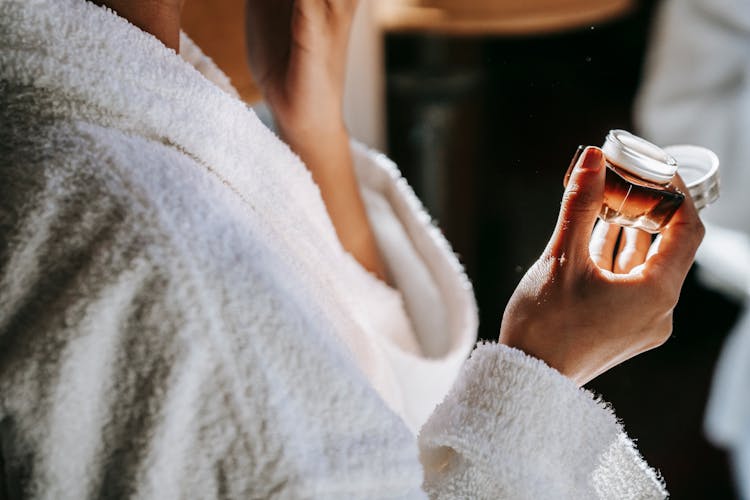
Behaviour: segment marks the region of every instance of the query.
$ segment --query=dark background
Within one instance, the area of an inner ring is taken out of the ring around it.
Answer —
[[[620,20],[553,35],[521,37],[462,37],[391,33],[385,38],[388,82],[388,148],[461,257],[474,284],[480,311],[480,337],[490,339],[497,338],[502,312],[519,279],[542,251],[554,227],[562,191],[562,178],[577,144],[601,144],[609,128],[633,129],[632,109],[641,74],[656,1],[643,1],[633,13]],[[594,380],[588,387],[611,402],[648,462],[660,470],[674,499],[735,499],[726,457],[703,438],[702,422],[713,369],[722,342],[740,310],[737,305],[702,287],[691,273],[676,311],[673,336],[665,346],[637,357]]]

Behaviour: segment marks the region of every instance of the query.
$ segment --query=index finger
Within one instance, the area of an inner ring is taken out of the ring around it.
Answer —
[[[685,195],[685,199],[660,236],[660,242],[658,250],[651,258],[650,265],[658,267],[665,272],[675,273],[680,280],[684,280],[692,264],[697,250],[705,234],[705,230],[686,185],[677,174],[673,182],[678,189]]]

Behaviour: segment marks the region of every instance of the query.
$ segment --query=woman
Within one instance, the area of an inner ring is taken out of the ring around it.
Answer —
[[[498,344],[480,344],[465,361],[475,339],[476,311],[468,283],[454,256],[390,161],[349,142],[339,116],[347,31],[355,5],[353,1],[248,2],[251,63],[284,138],[304,164],[241,103],[219,87],[227,81],[179,31],[180,0],[111,0],[106,9],[84,0],[0,0],[1,147],[0,246],[0,489],[7,497],[284,498],[664,498],[661,480],[641,459],[609,408],[579,386],[617,363],[665,341],[671,330],[671,313],[703,231],[692,204],[686,202],[654,247],[642,233],[625,230],[620,247],[614,251],[619,228],[599,225],[591,236],[602,199],[604,167],[600,150],[589,147],[573,172],[551,242],[520,284],[503,316]],[[195,65],[217,81],[208,81],[175,52],[193,54]]]

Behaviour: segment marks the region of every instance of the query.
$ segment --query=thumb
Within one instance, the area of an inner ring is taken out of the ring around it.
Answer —
[[[583,151],[570,176],[563,198],[557,224],[548,248],[552,256],[559,257],[566,255],[570,258],[574,256],[588,256],[589,241],[603,202],[605,177],[604,156],[600,148],[590,146]]]

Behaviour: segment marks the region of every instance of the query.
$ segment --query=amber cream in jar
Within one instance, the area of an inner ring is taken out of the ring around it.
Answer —
[[[665,150],[624,130],[611,130],[607,136],[602,148],[605,158],[606,169],[604,198],[600,218],[607,222],[641,229],[650,233],[658,233],[666,226],[686,197],[672,182],[680,166],[680,173],[699,209],[718,199],[718,158],[709,150],[695,146],[676,146]],[[566,175],[565,184],[584,147],[580,146]],[[672,155],[679,156],[680,162]]]
[[[672,183],[678,168],[678,162],[662,149],[651,143],[624,130],[611,130],[602,147],[606,160],[605,193],[600,217],[607,222],[625,226],[635,227],[651,233],[657,233],[664,228],[686,197]]]

